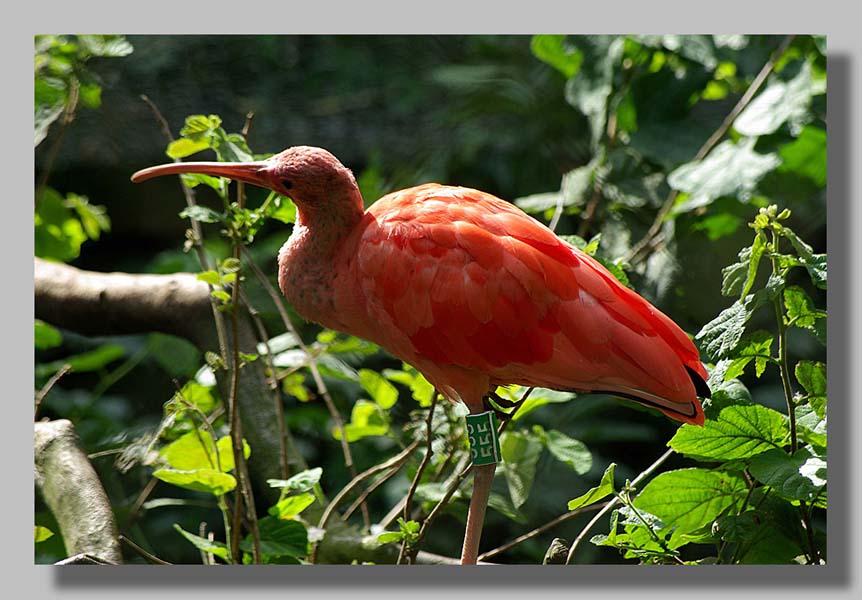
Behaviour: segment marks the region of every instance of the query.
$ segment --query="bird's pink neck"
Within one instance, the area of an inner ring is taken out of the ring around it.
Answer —
[[[352,256],[355,250],[347,247],[356,237],[350,235],[363,218],[362,200],[358,190],[354,188],[352,197],[318,204],[311,210],[298,203],[298,217],[292,235],[279,252],[279,285],[286,298],[298,313],[306,319],[334,328],[344,329],[338,317],[334,295],[335,280],[341,269],[342,257]]]

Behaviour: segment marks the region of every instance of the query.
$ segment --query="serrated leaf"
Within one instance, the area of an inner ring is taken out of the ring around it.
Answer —
[[[592,504],[601,500],[614,493],[614,477],[615,463],[610,463],[603,474],[599,484],[580,496],[569,501],[567,506],[570,511]]]
[[[762,375],[768,363],[772,358],[771,349],[774,339],[771,333],[761,330],[753,333],[741,341],[739,345],[738,358],[734,359],[728,368],[725,374],[725,380],[729,380],[740,376],[744,371],[745,366],[753,360],[755,363],[755,373],[758,378]]]
[[[792,126],[799,127],[808,114],[808,109],[815,91],[810,64],[806,61],[795,78],[786,83],[775,79],[742,111],[733,123],[734,129],[742,135],[754,137],[767,135],[775,132],[784,123],[789,121]]]
[[[396,388],[380,374],[370,369],[361,369],[358,371],[359,381],[361,386],[381,408],[389,410],[397,401],[398,397],[398,392]]]
[[[795,407],[796,420],[799,436],[804,442],[825,450],[827,446],[827,419],[824,411],[824,415],[818,415],[810,404],[802,404]]]
[[[802,448],[790,456],[782,450],[771,450],[754,457],[751,462],[749,470],[752,476],[758,481],[771,487],[782,497],[791,500],[813,501],[827,483],[826,464],[825,457],[815,455],[809,448]]]
[[[554,430],[548,430],[544,441],[546,446],[551,454],[560,461],[566,464],[578,474],[583,475],[590,471],[592,464],[592,454],[583,442],[572,438],[561,432]]]
[[[710,523],[725,511],[737,505],[743,500],[748,490],[744,478],[731,473],[713,471],[697,468],[670,471],[660,474],[647,484],[634,500],[634,506],[655,515],[666,523],[668,527],[674,529],[672,539],[684,533],[690,533]]]
[[[159,469],[153,472],[153,476],[167,483],[190,490],[206,492],[219,496],[231,491],[236,488],[236,480],[232,475],[212,469],[180,470],[170,469]]]
[[[225,544],[217,541],[212,541],[186,531],[179,526],[178,524],[174,523],[173,528],[198,549],[204,552],[210,553],[227,561],[228,555],[228,549]]]
[[[542,443],[533,436],[518,431],[507,431],[500,437],[500,444],[503,472],[505,476],[511,500],[516,509],[523,505],[529,496],[536,473],[536,467],[543,448]]]
[[[792,322],[795,326],[806,329],[814,328],[815,320],[826,317],[826,312],[816,309],[814,303],[805,291],[801,288],[797,286],[789,286],[784,291],[784,301],[788,323]]]
[[[727,140],[718,145],[702,160],[681,165],[668,175],[667,182],[672,188],[690,195],[688,199],[674,207],[674,212],[680,214],[709,204],[716,199],[725,196],[737,197],[740,201],[747,202],[762,177],[780,165],[780,158],[774,153],[764,155],[754,152],[755,138],[744,138],[737,143]]]
[[[727,461],[749,458],[769,449],[780,448],[787,438],[787,427],[785,417],[777,411],[758,405],[729,406],[720,411],[717,420],[707,419],[702,427],[685,424],[680,427],[668,444],[674,450],[687,456],[701,460]]]
[[[280,519],[291,519],[302,513],[303,511],[315,502],[316,498],[312,493],[305,492],[300,494],[285,497],[278,501],[274,506],[269,509],[269,514]]]
[[[795,372],[796,378],[805,390],[808,396],[808,402],[819,418],[824,418],[826,413],[827,391],[827,369],[826,364],[820,362],[808,361],[800,361],[795,368]]]
[[[745,325],[755,310],[767,302],[769,295],[769,291],[764,289],[735,302],[729,307],[721,311],[718,316],[708,323],[696,334],[695,339],[701,341],[706,352],[715,359],[721,359],[727,357],[735,350],[745,330]]]
[[[821,289],[827,289],[827,254],[814,254],[812,247],[805,242],[800,238],[790,229],[786,227],[782,227],[778,232],[790,241],[798,255],[800,260],[807,270],[812,281],[815,286]]]
[[[62,342],[62,335],[59,330],[39,319],[34,319],[34,344],[37,349],[47,349],[59,346]]]
[[[769,511],[759,510],[750,510],[738,515],[727,515],[717,518],[713,529],[722,539],[736,544],[741,551],[738,558],[739,564],[785,564],[804,552],[796,540],[788,536],[776,522],[776,516]]]

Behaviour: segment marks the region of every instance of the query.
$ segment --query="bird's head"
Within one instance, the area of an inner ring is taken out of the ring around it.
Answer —
[[[337,158],[325,149],[308,146],[294,146],[265,160],[245,162],[180,162],[150,167],[134,173],[131,178],[133,182],[140,182],[154,177],[173,174],[194,173],[223,177],[269,189],[292,199],[307,218],[317,213],[338,214],[348,211],[353,212],[358,208],[361,212],[363,203],[355,180],[350,170],[343,166]]]

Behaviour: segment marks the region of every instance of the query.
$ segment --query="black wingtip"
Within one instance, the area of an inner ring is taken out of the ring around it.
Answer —
[[[694,385],[698,397],[705,398],[711,398],[711,391],[705,380],[695,371],[686,365],[685,368],[689,375]]]

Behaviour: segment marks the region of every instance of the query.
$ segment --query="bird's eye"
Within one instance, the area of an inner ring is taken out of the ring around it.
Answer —
[[[292,182],[288,179],[283,179],[281,182],[283,187],[286,189],[291,189],[292,187]]]

